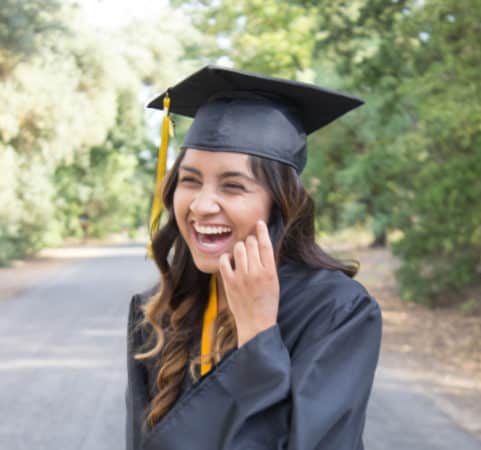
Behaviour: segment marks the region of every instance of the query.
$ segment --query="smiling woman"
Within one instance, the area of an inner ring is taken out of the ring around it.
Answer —
[[[248,235],[255,235],[255,226],[258,220],[268,221],[271,207],[271,199],[266,187],[256,180],[248,163],[248,155],[236,153],[218,152],[214,153],[202,150],[187,149],[179,169],[179,178],[173,200],[174,212],[178,228],[190,251],[195,264],[200,271],[207,273],[215,273],[219,271],[219,258],[224,252],[231,255],[235,243],[246,239]],[[231,168],[236,168],[235,173]]]
[[[152,251],[161,275],[160,286],[133,298],[130,307],[128,333],[127,450],[270,450],[361,449],[365,414],[378,357],[381,333],[381,316],[378,304],[353,278],[358,268],[330,257],[315,242],[314,205],[298,177],[306,162],[306,135],[360,104],[359,100],[310,85],[209,66],[170,89],[173,113],[196,115],[181,152],[162,185],[162,200],[168,215],[166,224],[153,236]],[[163,104],[165,93],[150,104],[155,107]]]

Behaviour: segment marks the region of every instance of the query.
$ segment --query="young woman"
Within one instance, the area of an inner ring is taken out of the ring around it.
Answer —
[[[354,98],[310,85],[209,66],[169,90],[173,112],[195,116],[181,152],[163,183],[162,200],[168,215],[166,224],[153,236],[152,251],[161,275],[160,286],[131,299],[128,329],[127,450],[362,450],[362,435],[367,404],[378,359],[381,334],[381,315],[377,303],[353,277],[357,267],[341,263],[324,253],[315,242],[313,203],[298,177],[306,162],[306,135],[361,103]],[[150,104],[158,108],[166,97],[165,93]]]

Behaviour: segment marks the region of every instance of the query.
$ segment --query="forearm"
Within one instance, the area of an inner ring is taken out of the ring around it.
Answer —
[[[275,325],[259,334],[231,354],[213,371],[174,405],[167,415],[146,435],[145,450],[154,450],[161,442],[163,450],[178,450],[188,448],[199,448],[213,450],[232,450],[237,435],[248,418],[284,400],[289,395],[290,383],[290,359],[281,337],[279,327]]]

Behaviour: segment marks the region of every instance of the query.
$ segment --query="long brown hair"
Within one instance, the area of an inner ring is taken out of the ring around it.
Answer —
[[[202,326],[203,313],[208,300],[210,275],[197,270],[189,250],[178,229],[173,210],[173,198],[177,183],[178,169],[186,150],[180,154],[165,180],[163,186],[162,197],[168,215],[166,224],[155,234],[152,245],[155,261],[160,271],[161,279],[160,288],[143,307],[144,319],[140,325],[150,328],[150,338],[146,344],[150,349],[134,356],[138,359],[159,362],[155,390],[145,422],[150,426],[158,422],[174,404],[180,394],[186,370],[195,381],[196,371],[201,361],[199,355],[191,355],[192,344]],[[268,225],[273,243],[277,265],[281,264],[286,257],[314,269],[340,270],[353,277],[359,268],[353,263],[342,263],[324,252],[315,242],[314,204],[294,169],[287,165],[259,157],[249,156],[249,164],[256,179],[262,183],[270,193],[273,201]],[[218,363],[226,352],[235,348],[237,344],[235,322],[227,307],[217,318],[213,353],[209,357],[214,364]]]

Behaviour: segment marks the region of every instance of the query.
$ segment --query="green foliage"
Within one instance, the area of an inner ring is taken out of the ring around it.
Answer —
[[[405,298],[428,303],[443,303],[446,296],[454,297],[453,293],[458,292],[458,303],[462,298],[461,290],[479,282],[481,255],[481,211],[478,205],[481,194],[481,130],[480,83],[481,55],[475,51],[481,2],[475,0],[461,3],[451,1],[426,3],[403,27],[404,34],[425,36],[416,50],[410,53],[414,75],[405,79],[398,92],[414,106],[414,127],[396,140],[400,152],[407,155],[402,171],[410,176],[401,187],[397,210],[393,217],[393,224],[403,232],[403,238],[393,248],[404,260],[398,275]]]
[[[211,59],[216,57],[225,56],[235,63],[236,67],[263,72],[268,74],[295,78],[312,78],[312,73],[307,69],[311,67],[314,47],[317,34],[317,25],[315,16],[307,14],[305,8],[290,2],[281,2],[277,0],[241,0],[234,2],[223,1],[215,2],[206,2],[197,21],[198,27],[208,33],[215,36],[217,46],[211,45],[202,53]]]
[[[0,13],[0,174],[0,265],[34,252],[46,245],[58,244],[64,236],[80,235],[79,215],[86,212],[91,216],[91,234],[101,236],[119,229],[147,224],[149,201],[153,184],[154,159],[145,159],[145,155],[156,155],[155,146],[147,132],[143,103],[154,79],[164,86],[192,67],[192,62],[184,56],[184,42],[194,37],[201,46],[202,40],[182,14],[165,8],[165,17],[150,18],[143,26],[139,40],[139,24],[115,31],[94,29],[85,22],[71,3],[51,0],[36,0],[17,2],[8,0]],[[183,39],[175,37],[183,32]]]
[[[52,45],[56,36],[64,30],[56,15],[61,3],[57,0],[2,0],[0,10],[0,80],[8,75],[19,62],[24,61],[36,53],[42,46]]]
[[[479,283],[481,260],[481,210],[478,204],[481,197],[481,82],[481,54],[478,43],[481,18],[481,0],[458,1],[454,0],[354,0],[350,2],[297,0],[293,2],[245,0],[238,2],[202,2],[201,27],[216,36],[218,47],[210,56],[229,58],[238,67],[305,80],[356,93],[367,101],[366,106],[315,134],[309,139],[310,155],[303,179],[314,197],[319,215],[317,222],[325,231],[362,223],[371,226],[377,240],[395,230],[400,237],[393,249],[403,259],[398,278],[405,298],[429,304],[442,303],[444,298],[455,299],[455,293]]]
[[[46,229],[45,224],[49,223],[53,213],[53,207],[49,200],[52,194],[52,187],[46,176],[44,167],[36,161],[32,161],[21,155],[16,154],[12,148],[1,148],[0,155],[0,165],[2,176],[0,180],[0,265],[6,264],[9,260],[15,257],[21,257],[29,253],[34,252],[41,248],[45,239],[55,235],[55,224],[50,228]]]
[[[398,275],[403,296],[407,299],[429,304],[451,303],[455,297],[462,299],[462,289],[478,283],[481,258],[480,231],[481,211],[477,205],[481,194],[480,135],[481,128],[480,83],[481,55],[475,51],[480,19],[480,0],[461,2],[445,1],[407,2],[387,20],[386,9],[379,18],[372,14],[376,9],[363,8],[371,18],[366,22],[375,37],[383,29],[382,39],[377,39],[377,49],[362,55],[362,43],[353,27],[356,45],[349,45],[346,60],[337,65],[338,71],[351,80],[351,84],[365,90],[374,113],[370,118],[368,113],[358,136],[365,150],[339,173],[340,188],[354,193],[355,204],[364,197],[374,208],[356,209],[349,219],[365,213],[383,228],[402,231],[402,238],[393,247],[403,261]],[[342,39],[333,44],[333,49],[343,45]],[[376,2],[365,2],[368,7]]]
[[[136,98],[130,90],[119,93],[118,111],[115,124],[102,144],[90,148],[88,153],[78,155],[74,161],[58,166],[55,172],[56,200],[56,219],[63,224],[63,235],[80,235],[79,216],[85,213],[90,217],[89,235],[102,237],[110,232],[128,228],[136,228],[145,223],[149,206],[147,193],[151,190],[153,175],[141,169],[140,155],[145,146],[150,145],[143,134],[142,110]]]

